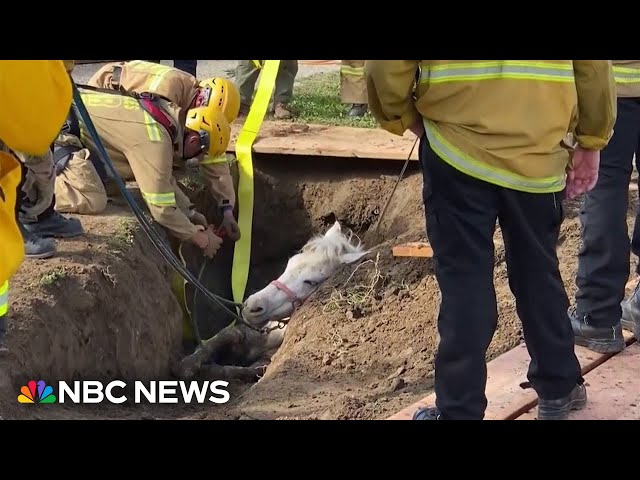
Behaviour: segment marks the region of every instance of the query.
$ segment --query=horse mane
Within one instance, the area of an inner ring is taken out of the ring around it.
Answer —
[[[347,253],[352,253],[361,252],[363,249],[360,239],[350,230],[348,236],[340,231],[329,236],[320,234],[315,236],[311,239],[301,248],[300,253],[311,253],[323,256],[332,262],[338,261],[341,255]],[[358,241],[356,245],[352,241],[354,236]]]

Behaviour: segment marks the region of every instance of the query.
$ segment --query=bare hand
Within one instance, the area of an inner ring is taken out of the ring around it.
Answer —
[[[425,130],[424,128],[424,124],[422,119],[421,117],[409,127],[409,130],[413,133],[419,138],[421,138],[424,134]]]
[[[213,230],[213,226],[209,226],[204,232],[208,238],[208,242],[207,246],[203,250],[203,254],[207,257],[212,258],[217,252],[223,243],[223,239],[219,237],[215,234]]]
[[[234,241],[238,241],[241,236],[240,230],[237,222],[233,215],[233,210],[225,210],[223,220],[221,226],[226,232],[229,238]]]
[[[593,189],[596,184],[598,177],[600,158],[600,151],[590,150],[586,150],[578,146],[573,153],[572,167],[567,171],[566,194],[566,199],[572,199]]]

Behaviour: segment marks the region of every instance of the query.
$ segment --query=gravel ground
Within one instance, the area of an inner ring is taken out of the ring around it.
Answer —
[[[213,76],[217,76],[230,77],[229,73],[232,73],[238,61],[236,60],[198,60],[197,73],[199,78],[205,78]],[[73,76],[76,81],[80,83],[84,83],[104,64],[100,63],[86,64],[76,65],[73,72]],[[299,65],[297,79],[303,78],[317,73],[337,71],[340,66],[331,64],[329,65]],[[173,65],[173,60],[163,60],[162,63],[168,65]]]

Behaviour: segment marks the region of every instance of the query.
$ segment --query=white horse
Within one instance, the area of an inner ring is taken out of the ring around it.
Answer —
[[[355,262],[368,253],[362,246],[360,241],[353,243],[354,234],[345,235],[338,221],[323,235],[318,235],[307,242],[298,253],[290,258],[283,273],[261,290],[248,297],[243,305],[242,315],[245,321],[257,329],[266,329],[267,333],[255,331],[242,324],[237,324],[227,327],[217,335],[204,343],[202,348],[181,361],[177,374],[182,378],[190,378],[196,371],[200,370],[205,359],[212,358],[216,364],[216,358],[220,355],[234,365],[247,365],[236,367],[217,367],[209,366],[209,374],[216,377],[227,376],[251,379],[262,372],[282,343],[286,329],[286,324],[282,328],[282,321],[292,316],[295,312],[314,291],[343,265]]]
[[[360,241],[354,244],[352,231],[346,236],[342,231],[341,225],[337,222],[323,235],[318,235],[307,242],[298,253],[290,258],[283,273],[261,290],[248,297],[244,303],[242,313],[247,323],[259,328],[264,327],[271,330],[265,336],[264,342],[249,351],[249,357],[253,359],[259,358],[263,359],[271,357],[282,343],[286,328],[277,328],[280,322],[292,316],[295,312],[317,288],[337,271],[342,265],[354,263],[369,252],[363,248]]]

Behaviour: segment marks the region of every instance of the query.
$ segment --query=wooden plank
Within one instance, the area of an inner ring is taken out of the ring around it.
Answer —
[[[485,420],[507,420],[514,419],[535,406],[537,402],[537,396],[534,390],[530,388],[522,388],[528,386],[528,381],[526,377],[530,359],[525,343],[520,345],[489,362],[487,366],[487,384],[485,392],[488,400],[488,404],[485,415]],[[583,375],[592,370],[612,356],[612,354],[598,354],[584,347],[576,346],[575,351],[582,368]],[[435,392],[391,416],[386,420],[410,420],[415,410],[422,407],[435,405]],[[624,331],[625,341],[629,344],[635,341],[629,332]]]
[[[569,418],[573,420],[640,420],[640,384],[638,380],[640,376],[640,345],[637,341],[584,376],[587,386],[588,404],[583,410],[572,412]],[[537,409],[533,409],[518,417],[517,420],[536,420]]]
[[[392,252],[394,257],[433,257],[433,251],[429,244],[425,242],[410,242],[403,244],[397,245],[392,248]]]
[[[344,157],[406,161],[416,138],[413,133],[407,132],[402,137],[391,134],[379,128],[363,128],[307,124],[277,121],[265,121],[253,145],[253,153],[290,155]],[[235,122],[232,126],[232,133],[227,152],[235,153],[235,143],[242,126]],[[418,149],[417,144],[411,155],[411,160],[418,161]]]

